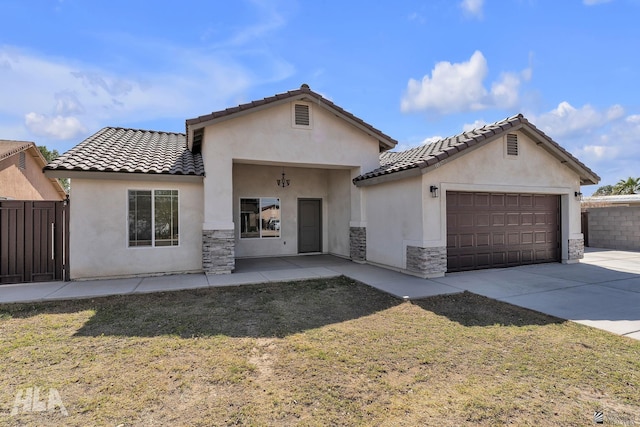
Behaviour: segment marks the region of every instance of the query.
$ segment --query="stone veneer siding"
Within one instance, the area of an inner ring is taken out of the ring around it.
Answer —
[[[407,270],[417,273],[423,276],[428,276],[441,275],[445,273],[447,268],[446,247],[431,247],[427,248],[412,246],[407,246],[406,250]]]
[[[569,239],[568,246],[569,251],[568,255],[568,259],[571,260],[581,259],[584,258],[584,239]]]
[[[228,274],[233,272],[235,268],[235,247],[234,230],[203,230],[203,238],[202,261],[203,269],[205,273],[220,274]]]
[[[615,207],[589,208],[588,213],[588,243],[590,247],[615,249],[626,250],[640,250],[640,207],[635,206]]]
[[[350,227],[350,258],[354,261],[362,261],[362,262],[366,260],[366,227]]]

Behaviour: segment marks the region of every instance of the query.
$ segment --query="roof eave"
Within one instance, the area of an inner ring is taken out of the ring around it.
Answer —
[[[545,134],[534,126],[527,122],[526,124],[523,124],[518,127],[521,131],[533,139],[548,152],[558,159],[561,163],[568,167],[572,170],[577,173],[580,179],[580,185],[594,185],[600,183],[600,177],[581,163],[562,148],[558,144]]]
[[[397,141],[386,135],[347,111],[327,100],[321,95],[307,88],[301,88],[261,100],[248,103],[191,119],[185,121],[187,137],[187,147],[190,149],[189,145],[192,138],[193,131],[210,125],[231,119],[240,117],[275,106],[288,103],[296,100],[301,101],[312,102],[319,105],[338,117],[374,138],[378,141],[380,151],[386,151],[393,148],[397,145]]]
[[[74,170],[64,169],[44,169],[45,176],[52,178],[87,179],[118,180],[145,181],[151,180],[165,182],[171,181],[176,182],[202,182],[204,175],[186,174],[153,173],[137,172],[122,172],[100,171]]]

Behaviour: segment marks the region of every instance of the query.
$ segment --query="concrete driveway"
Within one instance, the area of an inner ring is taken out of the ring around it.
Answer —
[[[436,295],[457,293],[465,290],[492,298],[640,340],[640,252],[630,252],[601,249],[588,249],[583,260],[579,264],[564,265],[558,263],[447,274],[444,278],[426,280],[371,265],[360,264],[329,255],[251,259],[237,259],[235,274],[226,275],[189,274],[104,280],[36,283],[0,286],[0,303],[56,300],[201,288],[334,277],[343,275],[401,298],[418,299]]]
[[[472,292],[502,301],[626,336],[640,340],[640,252],[634,252],[587,248],[584,259],[578,264],[548,264],[450,274],[443,278],[435,279],[436,282]]]

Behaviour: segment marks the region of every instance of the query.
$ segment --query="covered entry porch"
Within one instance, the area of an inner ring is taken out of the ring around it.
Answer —
[[[303,254],[330,254],[349,259],[351,255],[350,226],[361,223],[360,197],[359,191],[352,183],[352,177],[358,174],[358,168],[290,164],[270,164],[233,161],[233,206],[234,240],[236,263],[245,258],[287,256]]]

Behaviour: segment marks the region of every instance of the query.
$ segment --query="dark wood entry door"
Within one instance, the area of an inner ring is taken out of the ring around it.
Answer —
[[[298,253],[322,252],[322,203],[321,199],[298,199]]]
[[[560,260],[559,238],[560,232],[559,219],[560,215],[559,196],[554,195],[489,193],[447,192],[447,268],[448,272],[504,267],[547,262],[556,262]]]

